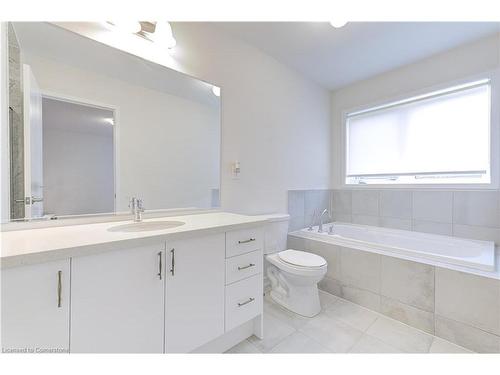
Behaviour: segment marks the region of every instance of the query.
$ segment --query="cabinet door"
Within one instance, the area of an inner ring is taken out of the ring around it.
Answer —
[[[187,353],[224,333],[224,302],[225,268],[225,234],[220,234],[168,242],[167,249],[166,312],[166,352]]]
[[[35,352],[46,349],[50,351],[60,352],[68,351],[69,341],[70,260],[65,260],[5,269],[1,271],[1,309],[2,347],[4,352],[14,349],[24,349]]]
[[[87,256],[72,258],[71,342],[71,352],[112,353],[163,353],[164,331],[164,244],[126,249]]]

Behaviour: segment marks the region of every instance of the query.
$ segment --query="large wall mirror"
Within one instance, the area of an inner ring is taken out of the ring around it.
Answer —
[[[57,218],[65,216],[127,212],[130,197],[142,198],[146,209],[203,209],[219,207],[220,161],[220,97],[213,94],[213,85],[102,44],[48,23],[31,22],[8,24],[9,52],[9,131],[10,145],[7,157],[10,161],[10,219]]]

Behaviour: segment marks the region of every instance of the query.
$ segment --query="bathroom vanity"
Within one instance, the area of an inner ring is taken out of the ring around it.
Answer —
[[[111,353],[155,353],[222,352],[253,334],[262,338],[263,279],[262,270],[265,225],[268,220],[264,216],[254,217],[219,212],[195,215],[150,219],[138,224],[127,222],[111,222],[8,231],[2,233],[2,346],[4,351],[23,348],[44,351]],[[178,223],[167,229],[149,229],[161,226],[160,222]]]

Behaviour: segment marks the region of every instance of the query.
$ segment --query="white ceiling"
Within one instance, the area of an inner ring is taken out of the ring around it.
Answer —
[[[416,61],[435,54],[500,31],[500,23],[458,22],[374,22],[349,23],[341,29],[335,29],[328,23],[296,22],[236,22],[234,23],[214,23],[215,27],[256,47],[286,65],[296,70],[312,80],[329,89],[335,89],[349,84]]]

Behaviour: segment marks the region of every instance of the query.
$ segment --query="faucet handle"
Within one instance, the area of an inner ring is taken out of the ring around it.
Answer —
[[[135,208],[136,204],[136,198],[134,197],[130,197],[129,200],[128,207],[131,208]]]
[[[311,220],[310,224],[308,228],[308,231],[313,231],[313,228],[315,220],[316,214],[316,210],[314,210],[312,214]]]
[[[136,205],[137,209],[143,212],[144,211],[143,200],[144,199],[141,199],[137,198],[136,201]]]

